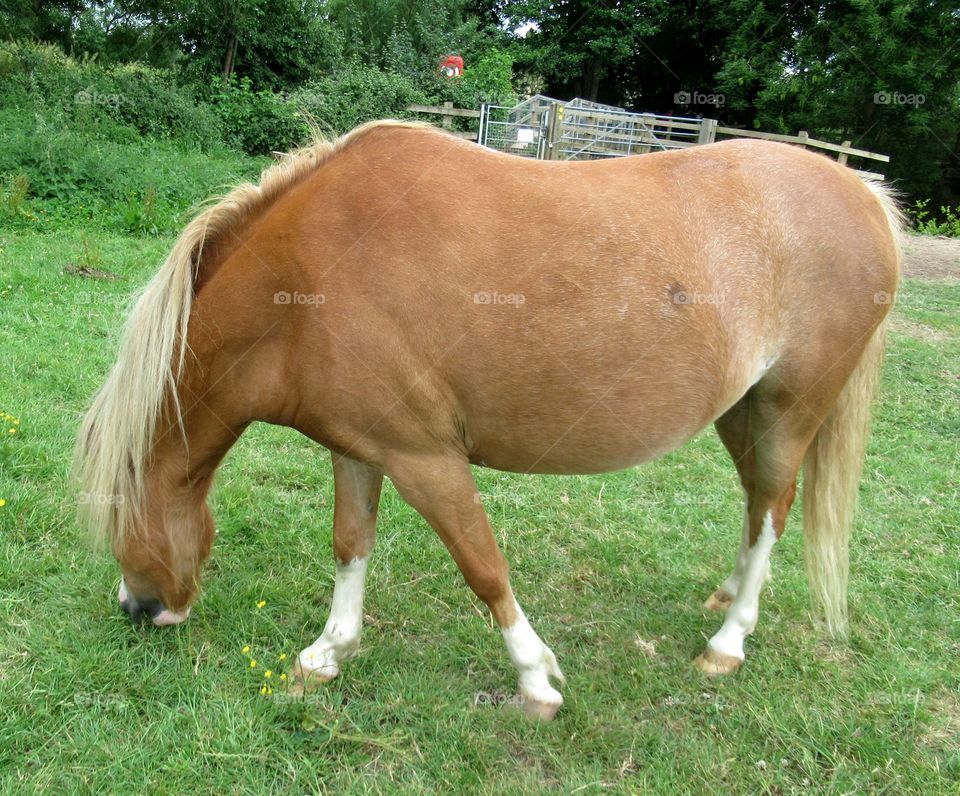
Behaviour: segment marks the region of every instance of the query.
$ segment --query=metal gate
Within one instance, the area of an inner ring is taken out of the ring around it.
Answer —
[[[500,106],[484,104],[481,108],[478,137],[479,143],[490,148],[526,157],[545,159],[547,138],[546,134],[552,106],[547,103],[532,103],[528,101],[515,107]]]
[[[684,148],[713,140],[716,122],[712,120],[636,113],[579,99],[564,104],[546,97],[536,96],[514,107],[483,105],[481,112],[478,140],[482,145],[505,152],[538,159],[575,160],[617,157],[676,148]]]

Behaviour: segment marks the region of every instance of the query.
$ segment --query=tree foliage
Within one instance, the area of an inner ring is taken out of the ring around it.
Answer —
[[[217,0],[8,0],[0,6],[0,39],[53,43],[77,59],[117,65],[135,61],[167,69],[173,78],[219,109],[226,127],[263,123],[236,139],[247,150],[261,151],[296,123],[290,104],[292,93],[325,98],[315,103],[334,129],[372,113],[401,112],[401,98],[415,96],[473,106],[483,101],[510,102],[523,85],[566,99],[578,96],[638,110],[709,116],[731,125],[794,133],[800,131],[892,155],[888,174],[915,197],[955,203],[960,179],[960,9],[946,0],[667,0]],[[441,56],[462,54],[468,64],[463,78],[443,81],[436,74]],[[681,98],[694,94],[713,96],[712,104],[692,104]]]
[[[830,140],[850,140],[855,146],[892,155],[888,173],[908,194],[955,199],[960,168],[960,9],[948,0],[828,0],[819,3],[808,0],[681,0],[665,4],[652,0],[506,0],[497,9],[513,25],[533,21],[535,28],[515,44],[518,62],[538,68],[545,79],[547,92],[560,97],[578,96],[642,110],[711,116],[726,124],[794,134],[801,129]],[[713,104],[677,107],[680,92],[715,97]]]

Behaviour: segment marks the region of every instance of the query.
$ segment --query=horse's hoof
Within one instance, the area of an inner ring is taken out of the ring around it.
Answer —
[[[562,699],[558,702],[548,702],[525,697],[522,703],[523,710],[526,715],[531,718],[543,721],[552,721],[562,704]]]
[[[708,610],[725,612],[732,603],[734,598],[722,589],[718,589],[704,602],[704,607]]]
[[[298,659],[291,669],[288,679],[287,693],[292,696],[303,696],[315,691],[323,685],[330,682],[339,674],[339,670],[319,669],[305,671]]]
[[[737,671],[742,664],[742,660],[737,657],[718,652],[709,647],[694,660],[694,664],[703,672],[709,676],[718,676],[731,674]]]

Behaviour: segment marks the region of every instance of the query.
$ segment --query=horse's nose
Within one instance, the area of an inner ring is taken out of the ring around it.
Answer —
[[[141,623],[146,615],[156,627],[181,623],[188,617],[190,612],[189,608],[182,613],[173,612],[166,608],[161,601],[151,598],[137,598],[127,590],[123,579],[121,579],[118,595],[121,608],[125,611],[135,624]]]

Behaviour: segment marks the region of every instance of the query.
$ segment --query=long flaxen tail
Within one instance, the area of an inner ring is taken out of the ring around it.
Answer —
[[[849,565],[849,542],[857,506],[859,485],[870,425],[872,402],[880,377],[886,339],[887,315],[873,333],[856,368],[843,389],[836,404],[818,432],[806,455],[804,466],[803,504],[805,551],[809,584],[814,603],[824,618],[827,630],[832,636],[844,636],[848,629],[847,597]],[[866,180],[867,185],[881,204],[891,232],[899,265],[904,218],[890,189],[882,183]],[[892,296],[878,297],[879,302],[891,303]]]

